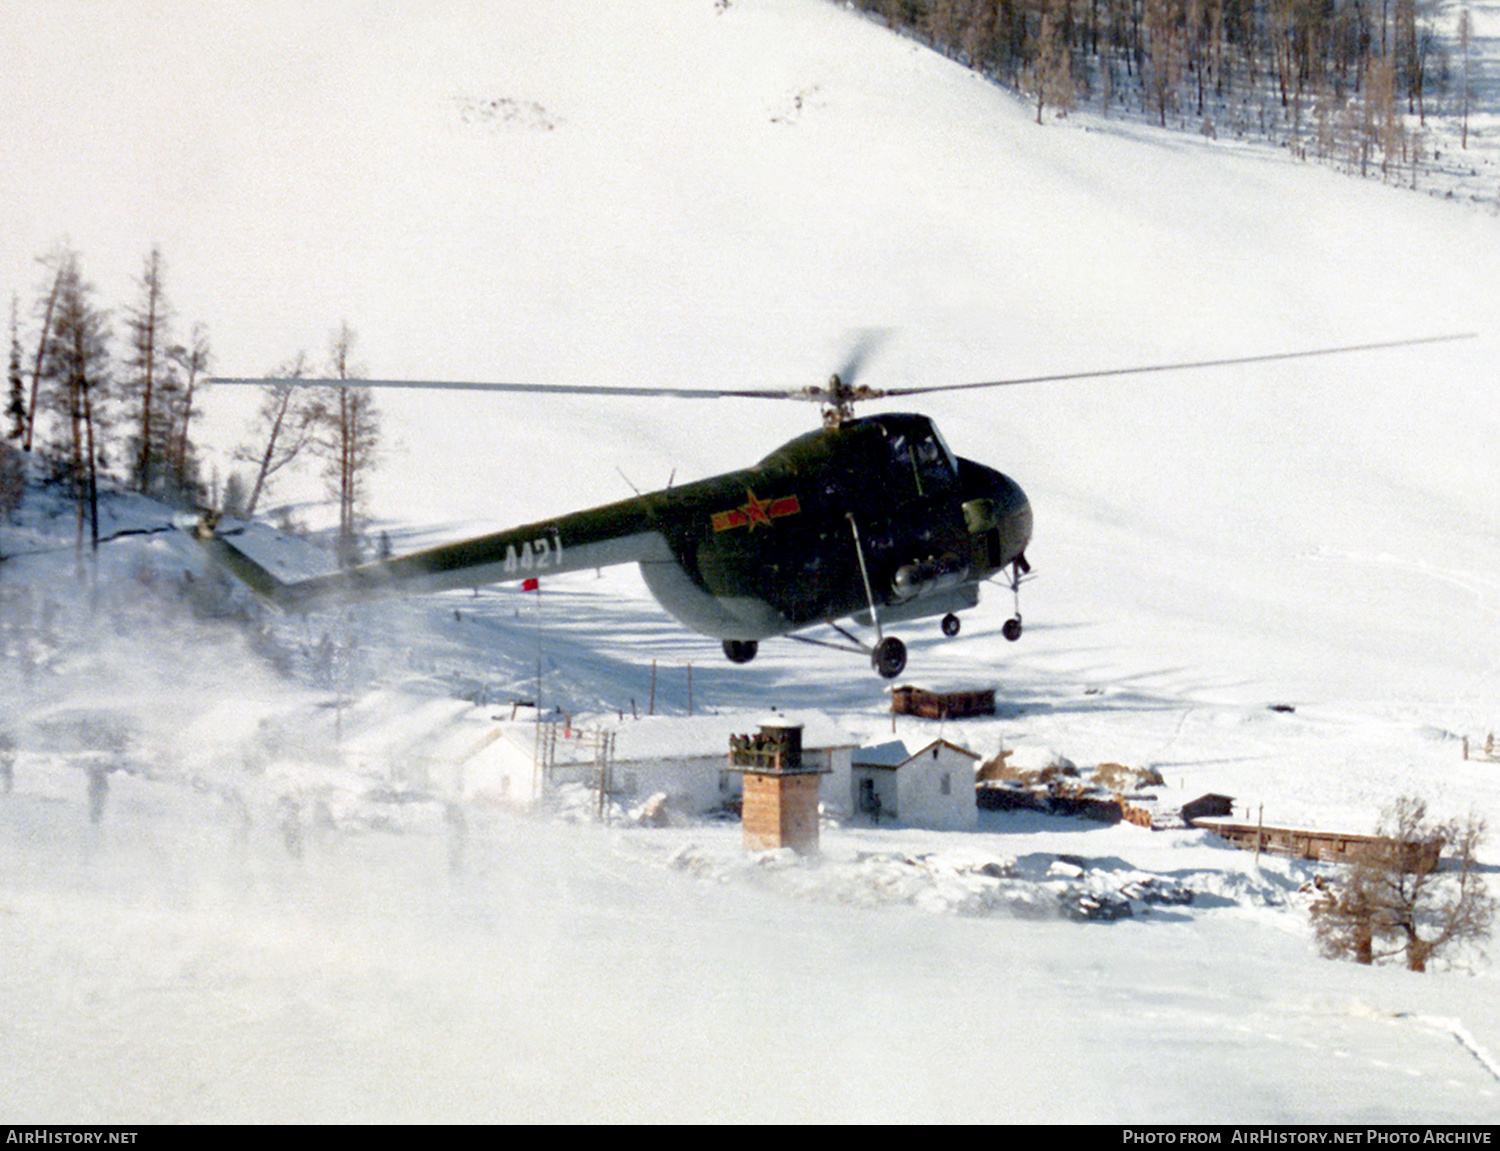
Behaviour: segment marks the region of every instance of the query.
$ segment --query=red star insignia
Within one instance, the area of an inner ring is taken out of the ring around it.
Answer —
[[[774,501],[762,500],[758,499],[753,491],[747,489],[748,502],[739,509],[746,518],[749,530],[753,531],[757,525],[771,526],[771,511]]]
[[[800,513],[800,504],[796,495],[787,496],[772,500],[762,500],[747,488],[748,502],[737,508],[712,514],[711,520],[714,532],[744,527],[752,531],[758,525],[771,526],[774,519]]]

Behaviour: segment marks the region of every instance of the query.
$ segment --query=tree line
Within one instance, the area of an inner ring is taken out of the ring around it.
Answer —
[[[61,245],[38,260],[43,272],[26,323],[19,296],[12,296],[4,439],[0,441],[0,516],[14,514],[24,489],[28,456],[46,481],[64,485],[78,508],[78,547],[99,547],[99,485],[105,478],[174,507],[213,507],[249,519],[279,471],[307,452],[322,459],[329,494],[339,502],[339,524],[334,544],[341,564],[358,558],[362,503],[379,438],[378,415],[368,388],[299,388],[293,381],[316,374],[305,352],[270,374],[289,382],[267,387],[258,419],[234,457],[254,468],[250,487],[235,473],[220,488],[216,476],[206,477],[192,433],[209,375],[212,347],[201,322],[180,339],[167,291],[164,257],[154,246],[144,259],[133,301],[120,311],[120,338],[93,285],[84,277],[78,252]],[[352,361],[355,334],[346,322],[332,336],[326,375],[341,380],[364,374]]]
[[[95,287],[83,276],[79,253],[61,245],[39,260],[43,273],[32,311],[33,328],[23,326],[19,296],[12,296],[6,408],[6,472],[18,471],[18,452],[35,456],[49,480],[66,485],[77,503],[80,547],[86,535],[95,549],[99,541],[98,499],[101,476],[119,475],[130,488],[172,504],[191,506],[201,496],[200,463],[191,433],[211,355],[206,329],[196,323],[184,340],[177,337],[174,312],[167,298],[163,257],[156,247],[144,259],[135,300],[122,311],[123,346],[117,355],[110,313],[99,303]]]
[[[1082,101],[1147,116],[1159,123],[1275,138],[1309,154],[1365,169],[1414,162],[1419,132],[1435,93],[1452,94],[1467,146],[1471,55],[1468,13],[1459,14],[1456,57],[1434,26],[1431,0],[852,0],[860,8],[967,65],[1030,95],[1040,121],[1044,108],[1067,109]]]

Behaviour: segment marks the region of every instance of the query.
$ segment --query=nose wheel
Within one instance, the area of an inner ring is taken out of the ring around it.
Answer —
[[[1013,594],[1016,610],[1014,616],[1006,621],[1002,628],[1002,634],[1007,641],[1015,642],[1021,637],[1023,630],[1021,615],[1019,607],[1019,586],[1030,572],[1030,566],[1023,553],[1015,559],[1011,566],[1009,585]]]

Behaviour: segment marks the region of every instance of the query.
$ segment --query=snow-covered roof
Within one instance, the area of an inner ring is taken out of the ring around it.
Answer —
[[[930,742],[915,752],[910,752],[904,741],[897,740],[859,749],[852,755],[853,766],[896,769],[923,756],[933,748],[941,745],[976,760],[981,758],[978,754],[943,739],[938,739]]]
[[[904,741],[895,740],[873,746],[860,748],[853,753],[852,762],[854,766],[894,768],[911,759],[911,754]]]
[[[801,726],[803,749],[818,750],[855,747],[859,742],[824,713],[815,711],[775,712],[735,712],[696,716],[650,716],[620,721],[616,715],[597,720],[587,716],[575,718],[571,726],[576,738],[577,755],[569,754],[567,738],[558,740],[557,757],[559,761],[589,758],[594,753],[590,733],[606,729],[614,734],[613,760],[617,763],[676,758],[693,758],[728,755],[730,735],[757,732],[762,725]]]

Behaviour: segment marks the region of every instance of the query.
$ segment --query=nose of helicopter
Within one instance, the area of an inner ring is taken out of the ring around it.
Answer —
[[[1031,539],[1033,527],[1033,513],[1027,496],[1018,484],[1003,474],[995,473],[998,481],[996,498],[1003,508],[998,528],[1002,567],[1021,558]]]
[[[964,494],[963,511],[967,527],[973,538],[985,568],[999,570],[1022,558],[1032,534],[1034,517],[1026,493],[1014,480],[991,468],[963,459],[961,469]]]

